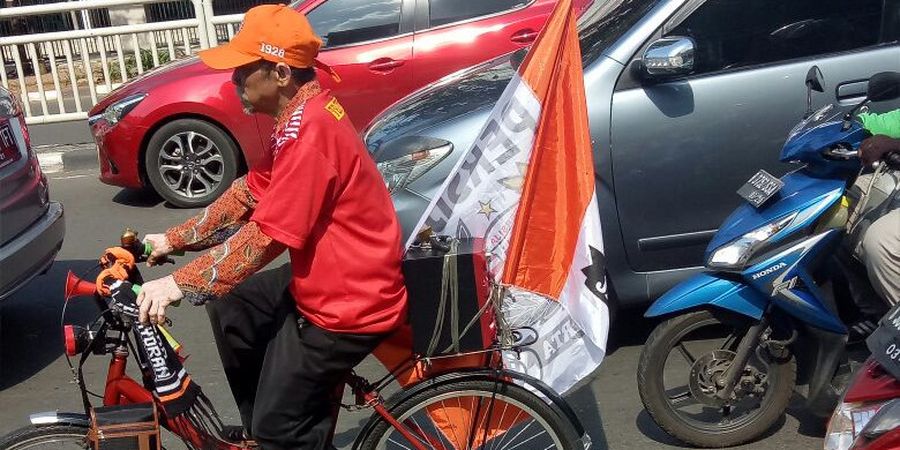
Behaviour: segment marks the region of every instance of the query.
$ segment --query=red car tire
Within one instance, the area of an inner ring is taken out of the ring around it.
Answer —
[[[211,203],[229,187],[238,175],[239,167],[238,147],[230,136],[214,124],[198,119],[178,119],[164,125],[155,132],[150,139],[145,154],[145,167],[147,178],[155,191],[173,206],[188,208],[201,207]]]

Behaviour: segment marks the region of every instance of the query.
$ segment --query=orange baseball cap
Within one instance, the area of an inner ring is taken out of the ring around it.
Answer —
[[[277,5],[260,5],[248,10],[237,34],[227,44],[198,52],[200,59],[208,66],[214,69],[231,69],[264,59],[276,63],[281,62],[296,68],[308,68],[317,65],[331,71],[325,66],[315,60],[322,42],[316,34],[304,15],[283,4]]]

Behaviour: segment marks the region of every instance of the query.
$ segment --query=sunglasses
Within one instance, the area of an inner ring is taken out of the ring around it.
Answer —
[[[233,70],[231,82],[240,88],[248,77],[261,68],[272,68],[264,61],[258,61],[238,67]]]

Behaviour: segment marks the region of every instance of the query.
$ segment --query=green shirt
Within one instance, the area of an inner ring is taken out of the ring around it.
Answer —
[[[868,113],[860,114],[858,117],[862,122],[865,128],[870,131],[873,135],[885,135],[895,139],[900,138],[900,108],[889,112],[880,114]]]

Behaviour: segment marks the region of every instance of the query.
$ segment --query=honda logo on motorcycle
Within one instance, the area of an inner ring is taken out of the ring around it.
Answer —
[[[756,280],[769,275],[780,269],[784,268],[788,265],[782,261],[774,266],[768,268],[762,271],[752,275],[752,280]]]

